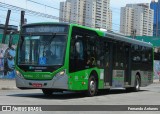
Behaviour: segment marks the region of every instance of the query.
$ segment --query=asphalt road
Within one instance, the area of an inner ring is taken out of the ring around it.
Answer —
[[[108,92],[100,92],[97,96],[91,97],[87,97],[82,93],[67,92],[61,93],[55,93],[50,97],[48,97],[44,96],[41,90],[18,90],[20,89],[14,90],[0,90],[0,105],[160,105],[160,85],[159,83],[157,84],[153,84],[149,86],[141,88],[141,91],[137,92],[127,92],[124,90],[112,90]],[[147,112],[147,114],[150,113],[152,112]],[[127,112],[130,113],[134,113],[132,112]],[[144,112],[139,112],[142,113]]]

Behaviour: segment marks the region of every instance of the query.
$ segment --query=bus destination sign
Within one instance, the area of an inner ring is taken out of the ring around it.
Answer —
[[[67,33],[68,26],[59,26],[57,25],[58,26],[53,25],[55,26],[49,25],[42,25],[44,26],[40,25],[41,26],[37,25],[39,26],[27,26],[23,28],[23,33]]]

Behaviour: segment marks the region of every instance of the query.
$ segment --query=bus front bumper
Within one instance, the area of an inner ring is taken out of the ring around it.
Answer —
[[[16,84],[17,88],[24,89],[41,89],[45,88],[54,89],[63,89],[68,90],[68,77],[65,73],[63,76],[53,76],[55,77],[51,80],[27,80],[18,76],[16,76]]]

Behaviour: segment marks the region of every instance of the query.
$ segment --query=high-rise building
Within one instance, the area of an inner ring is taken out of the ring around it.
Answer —
[[[68,0],[65,2],[61,2],[60,5],[60,21],[69,22],[75,23],[87,26],[95,28],[101,28],[109,30],[112,30],[112,12],[110,8],[110,0]],[[65,21],[69,19],[70,16],[70,20],[69,21]],[[69,1],[70,3],[70,4],[68,3]],[[69,12],[71,13],[68,13]]]
[[[130,36],[134,34],[137,36],[152,36],[153,34],[153,17],[154,13],[152,9],[150,9],[149,4],[145,3],[140,3],[142,4],[127,4],[126,7],[122,7],[121,10],[120,27],[120,32],[127,36]]]
[[[133,8],[129,7],[123,7],[121,8],[121,12],[120,16],[121,14],[120,19],[120,33],[122,33],[126,35],[126,36],[130,36],[132,34],[133,26]]]
[[[67,0],[66,2],[60,2],[60,6],[59,19],[60,22],[70,22],[71,6],[71,0]]]
[[[76,23],[82,25],[84,25],[85,21],[84,23],[85,19],[84,20],[85,16],[85,0],[71,0],[71,21],[72,23]]]
[[[85,26],[87,26],[95,28],[96,16],[96,0],[86,0],[85,14]]]
[[[155,10],[154,11],[154,16],[153,29],[153,35],[156,36],[160,36],[160,0],[157,1],[159,2],[155,2],[155,0],[152,0],[150,4],[151,9]]]
[[[97,0],[96,3],[96,12],[95,27],[98,28],[106,28],[107,30],[111,30],[112,28],[112,13],[110,7],[110,0]]]

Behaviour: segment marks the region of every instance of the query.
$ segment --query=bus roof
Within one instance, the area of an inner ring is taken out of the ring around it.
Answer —
[[[103,37],[106,38],[114,39],[114,40],[126,42],[127,43],[140,45],[143,46],[152,47],[154,46],[150,43],[145,42],[134,39],[132,39],[128,37],[118,34],[117,34],[113,32],[105,32],[97,29],[84,26],[76,24],[63,23],[57,22],[39,22],[41,23],[36,23],[26,24],[22,26],[24,27],[29,26],[42,25],[46,24],[47,25],[52,24],[61,25],[65,25],[76,26],[81,28],[90,30],[95,31],[98,35]]]
[[[122,35],[123,34],[119,34],[112,32],[106,32],[96,29],[88,27],[75,24],[71,24],[74,26],[77,26],[81,28],[92,30],[96,32],[98,32],[96,33],[105,38],[115,39],[113,40],[121,41],[132,44],[135,44],[148,47],[152,47],[154,46],[150,43],[145,42],[130,38]]]
[[[47,25],[53,24],[62,25],[69,25],[69,23],[65,23],[53,22],[38,22],[40,23],[35,23],[25,24],[21,27],[29,26],[42,25],[46,24]]]
[[[105,38],[109,38],[114,40],[121,41],[132,44],[135,44],[148,47],[152,47],[154,46],[150,43],[145,42],[130,38],[122,35],[123,34],[119,34],[112,32],[106,32],[96,29],[88,27],[75,24],[71,24],[74,26],[78,26],[78,27],[86,29],[96,31],[94,32],[98,32],[96,33]]]
[[[124,36],[113,33],[105,32],[104,35],[104,37],[116,40],[121,41],[132,44],[135,44],[148,47],[152,47],[154,46],[150,43],[145,42],[138,40],[134,39]]]

